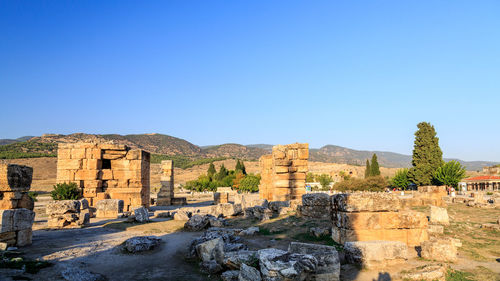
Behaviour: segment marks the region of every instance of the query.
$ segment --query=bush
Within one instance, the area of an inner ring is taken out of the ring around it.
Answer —
[[[334,190],[343,191],[384,191],[388,185],[387,180],[380,176],[374,176],[365,179],[351,178],[335,184],[333,187]]]
[[[240,191],[251,192],[256,192],[259,190],[258,187],[260,182],[260,178],[261,177],[250,174],[248,175],[240,181],[239,189]]]
[[[396,172],[395,176],[391,179],[390,183],[392,187],[401,188],[402,190],[406,190],[410,184],[410,182],[408,176],[408,169],[404,168],[406,169],[401,169]]]
[[[318,176],[317,177],[317,178],[320,183],[322,187],[322,190],[329,190],[330,186],[330,183],[334,181],[333,180],[331,176],[327,174],[322,174]]]
[[[60,183],[55,185],[54,184],[54,189],[51,193],[51,196],[53,200],[76,200],[80,198],[81,198],[81,193],[79,188],[78,188],[76,183]]]
[[[29,191],[28,194],[28,196],[35,202],[39,201],[37,199],[37,198],[39,194],[37,194],[39,193],[34,191]]]

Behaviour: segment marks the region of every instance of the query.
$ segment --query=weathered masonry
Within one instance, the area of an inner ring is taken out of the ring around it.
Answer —
[[[161,185],[160,189],[157,195],[157,200],[156,205],[161,206],[167,206],[172,204],[172,200],[174,197],[174,169],[172,160],[162,160],[161,163],[161,168],[162,174],[160,179]]]
[[[282,201],[300,199],[305,192],[305,186],[306,174],[308,170],[308,159],[309,153],[308,144],[295,143],[287,145],[278,145],[274,146],[270,155],[265,155],[260,158],[261,178],[259,189],[259,194],[261,199],[265,199],[273,201]]]
[[[104,199],[119,199],[124,201],[124,211],[131,211],[133,208],[142,206],[149,207],[150,201],[150,154],[142,150],[132,150],[125,145],[101,143],[66,143],[58,145],[57,179],[57,183],[72,182],[76,183],[83,191],[83,197],[87,198],[91,206],[95,206],[98,201]]]

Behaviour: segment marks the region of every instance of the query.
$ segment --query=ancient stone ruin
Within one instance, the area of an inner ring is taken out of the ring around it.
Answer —
[[[128,147],[124,145],[99,143],[67,143],[58,145],[57,179],[57,183],[72,182],[76,183],[83,191],[83,196],[88,199],[90,205],[95,206],[97,201],[105,199],[119,199],[124,201],[124,211],[132,211],[133,208],[142,206],[149,207],[150,203],[150,154],[142,150],[132,150]]]
[[[157,195],[156,205],[161,206],[168,206],[172,204],[172,200],[174,197],[174,169],[172,160],[162,160],[161,163],[161,168],[162,174],[160,179],[161,185],[160,189]]]
[[[305,192],[305,181],[308,168],[308,159],[309,153],[308,144],[295,143],[287,145],[278,145],[274,146],[270,155],[265,155],[260,158],[261,178],[259,189],[260,198],[272,201],[283,201],[300,199]]]
[[[32,167],[10,164],[0,164],[0,249],[4,250],[9,246],[24,246],[32,243],[32,227],[34,220],[35,214],[33,211],[34,201],[28,196],[28,192],[31,186],[33,171]]]
[[[347,193],[337,194],[332,196],[333,221],[332,234],[332,239],[338,243],[342,243],[354,241],[366,241],[377,240],[398,241],[404,243],[409,246],[418,246],[424,241],[428,240],[428,222],[427,217],[423,213],[401,209],[400,200],[396,195],[387,193],[367,192],[358,192],[354,193]]]

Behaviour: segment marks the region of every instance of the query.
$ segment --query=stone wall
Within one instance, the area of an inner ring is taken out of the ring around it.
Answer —
[[[150,201],[150,154],[142,150],[130,150],[126,145],[90,143],[67,143],[58,145],[57,183],[70,182],[75,182],[83,191],[83,196],[88,199],[90,205],[94,207],[98,200],[108,199],[119,199],[124,201],[124,207],[125,211],[131,211],[133,208],[142,206],[149,207]]]
[[[260,158],[261,176],[261,180],[259,188],[259,194],[261,199],[266,199],[272,201],[283,201],[300,199],[305,192],[305,184],[306,174],[308,170],[308,161],[309,151],[307,143],[303,144],[296,143],[287,145],[277,145],[273,147],[271,155],[265,155]]]
[[[24,246],[32,243],[32,225],[34,221],[35,213],[32,211],[34,206],[33,200],[28,196],[28,192],[31,186],[33,171],[31,167],[12,164],[2,164],[0,167],[0,248],[4,250],[9,246]]]
[[[446,186],[419,186],[417,192],[412,192],[410,197],[404,196],[400,198],[402,206],[403,207],[427,206],[430,205],[437,206],[441,207],[447,204],[443,201],[443,197],[447,196]]]
[[[157,200],[156,205],[161,206],[167,206],[172,204],[172,198],[174,198],[174,169],[172,160],[162,160],[161,163],[161,172],[162,172],[160,181],[161,185],[160,189],[157,195]]]
[[[426,216],[422,213],[413,211],[401,210],[401,202],[395,194],[371,192],[357,192],[355,193],[347,193],[337,194],[332,196],[332,214],[333,220],[332,235],[332,239],[338,243],[342,243],[353,241],[367,241],[376,240],[399,241],[411,246],[418,246],[422,242],[428,240],[428,221]]]

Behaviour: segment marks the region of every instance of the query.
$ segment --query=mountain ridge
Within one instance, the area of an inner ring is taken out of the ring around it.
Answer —
[[[47,134],[37,137],[23,137],[16,139],[0,139],[0,151],[8,151],[10,147],[17,150],[22,149],[25,142],[31,153],[37,153],[35,157],[39,157],[38,153],[54,153],[54,151],[36,151],[36,144],[40,143],[51,144],[54,148],[56,143],[85,141],[110,142],[127,145],[133,148],[143,149],[152,153],[173,156],[184,156],[192,158],[215,158],[219,157],[244,159],[249,160],[257,160],[261,156],[271,152],[273,144],[251,144],[245,145],[233,143],[227,143],[218,145],[198,146],[183,139],[167,135],[155,133],[149,134],[131,134],[127,135],[111,134],[97,134],[75,133],[70,135],[54,134]],[[380,166],[391,168],[411,167],[411,156],[394,152],[382,151],[357,150],[335,145],[326,145],[320,148],[310,148],[309,160],[313,161],[356,165],[361,166],[365,165],[366,159],[370,159],[376,152]],[[469,170],[479,170],[486,166],[490,166],[500,163],[491,161],[465,161],[458,159],[445,158],[444,161],[457,160]]]

